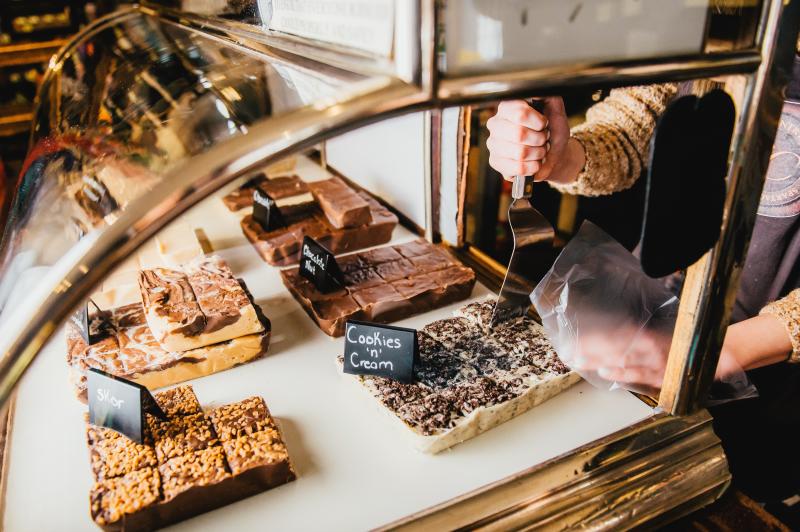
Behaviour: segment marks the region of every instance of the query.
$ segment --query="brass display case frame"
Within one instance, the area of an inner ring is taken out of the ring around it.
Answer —
[[[619,529],[669,520],[715,500],[731,482],[726,460],[707,413],[699,407],[709,388],[749,241],[782,102],[781,94],[796,42],[800,7],[797,0],[765,0],[754,46],[740,51],[647,60],[575,64],[508,72],[489,72],[454,77],[442,76],[436,67],[437,7],[433,0],[422,0],[414,5],[409,32],[420,37],[407,65],[372,59],[309,40],[281,37],[240,22],[182,13],[154,5],[135,6],[98,20],[83,31],[76,40],[133,13],[144,13],[196,31],[257,57],[277,57],[296,63],[324,64],[386,75],[380,85],[337,102],[336,108],[308,106],[252,127],[247,134],[225,142],[169,171],[160,185],[136,200],[105,230],[84,238],[52,268],[61,281],[22,317],[24,324],[10,337],[0,339],[0,403],[6,404],[27,367],[72,309],[118,264],[161,229],[216,190],[255,169],[344,132],[397,115],[417,111],[426,111],[426,237],[437,240],[442,108],[504,98],[541,95],[575,87],[610,87],[735,74],[747,76],[731,155],[728,194],[721,238],[716,246],[689,270],[658,412],[646,420],[590,444],[451,501],[390,524],[386,528],[422,529],[439,528],[568,528]],[[467,249],[469,260],[487,275],[502,275],[501,267]],[[72,50],[69,43],[51,62],[50,76]]]

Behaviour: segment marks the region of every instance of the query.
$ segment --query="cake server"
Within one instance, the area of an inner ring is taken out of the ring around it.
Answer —
[[[509,207],[508,218],[512,231],[514,246],[503,284],[494,309],[491,321],[491,327],[509,319],[525,314],[531,305],[530,294],[549,269],[554,237],[554,229],[545,217],[531,205],[530,199],[534,180],[532,176],[523,176],[519,175],[514,177],[512,188],[512,201]],[[539,101],[534,101],[532,105],[540,111]]]

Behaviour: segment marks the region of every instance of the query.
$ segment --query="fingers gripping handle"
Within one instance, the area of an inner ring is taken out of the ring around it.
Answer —
[[[511,194],[513,199],[530,198],[532,194],[532,188],[534,179],[533,176],[526,176],[518,175],[514,177]],[[540,113],[544,113],[545,102],[542,100],[537,99],[529,101],[530,106]]]

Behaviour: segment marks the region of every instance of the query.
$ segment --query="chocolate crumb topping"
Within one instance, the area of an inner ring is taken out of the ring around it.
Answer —
[[[558,358],[547,340],[541,327],[527,316],[501,324],[491,331],[484,328],[491,316],[492,301],[468,304],[457,312],[458,316],[433,322],[419,331],[420,358],[414,369],[416,382],[412,384],[405,384],[379,377],[362,376],[362,383],[379,401],[416,432],[427,436],[441,434],[451,429],[476,410],[502,404],[517,398],[545,379],[558,377],[570,372]]]

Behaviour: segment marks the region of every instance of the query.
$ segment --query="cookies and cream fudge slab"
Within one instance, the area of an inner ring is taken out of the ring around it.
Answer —
[[[405,384],[381,377],[344,375],[349,379],[356,380],[378,403],[382,411],[410,437],[417,448],[424,452],[435,453],[478,435],[530,409],[575,384],[581,379],[560,361],[545,336],[542,327],[526,316],[503,323],[492,330],[488,326],[494,301],[488,300],[465,306],[457,312],[458,316],[433,322],[418,331],[420,363],[415,366],[415,383]],[[343,361],[339,356],[340,370]]]
[[[70,376],[79,399],[86,402],[86,373],[90,366],[130,380],[152,389],[156,389],[225,370],[261,357],[266,353],[269,345],[271,326],[269,320],[255,307],[263,332],[243,336],[208,346],[181,352],[168,351],[154,338],[147,323],[142,305],[137,303],[106,311],[91,314],[90,327],[96,341],[88,346],[78,331],[71,326],[67,326],[67,360],[70,370]]]
[[[148,324],[157,341],[167,350],[179,352],[203,347],[247,335],[261,333],[263,329],[253,305],[242,286],[222,259],[216,256],[198,258],[186,264],[179,270],[163,268],[144,270],[140,273],[139,284]]]
[[[137,445],[113,430],[87,425],[87,439],[95,481],[90,493],[90,513],[96,524],[105,530],[152,530],[203,513],[288,482],[295,478],[286,448],[277,425],[271,417],[262,398],[254,397],[204,413],[191,387],[181,386],[154,395],[167,417],[164,421],[148,415],[145,442]]]
[[[421,239],[412,242],[379,248],[338,258],[337,262],[343,274],[344,286],[339,290],[327,293],[319,292],[312,282],[301,276],[296,268],[283,270],[281,274],[284,284],[307,313],[325,333],[334,336],[342,336],[346,321],[351,319],[382,323],[387,323],[398,320],[455,302],[469,297],[475,284],[475,276],[472,270],[462,265],[444,249]]]
[[[368,204],[371,220],[368,224],[352,227],[338,228],[334,226],[316,203],[289,206],[280,210],[287,226],[268,232],[249,214],[244,217],[240,223],[245,236],[253,245],[263,260],[272,265],[283,266],[298,264],[302,243],[305,236],[310,236],[335,254],[345,253],[388,243],[398,222],[398,217],[363,191],[356,194]]]

